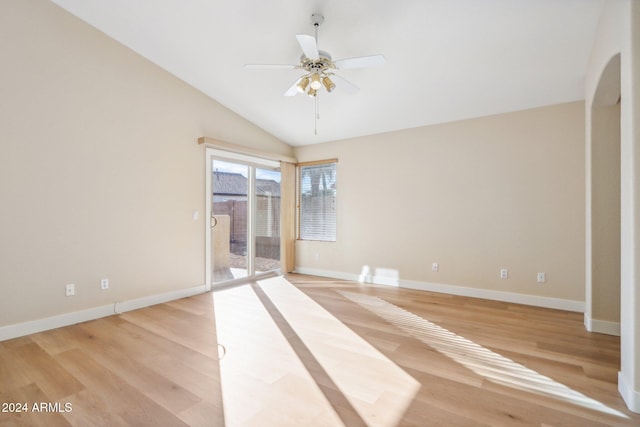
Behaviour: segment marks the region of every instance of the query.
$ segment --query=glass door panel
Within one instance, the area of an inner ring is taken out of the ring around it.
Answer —
[[[246,277],[249,273],[248,267],[249,218],[249,166],[241,164],[213,159],[211,183],[212,193],[212,215],[211,219],[212,257],[211,261],[213,282],[218,283],[242,277]]]
[[[278,163],[237,154],[229,156],[209,152],[209,177],[206,184],[209,190],[211,219],[210,230],[206,233],[211,236],[207,244],[208,263],[212,266],[208,272],[210,282],[213,286],[232,281],[239,283],[267,274],[272,274],[280,268],[280,185],[281,177]]]
[[[255,269],[255,273],[265,272],[280,269],[280,171],[274,170],[256,168],[255,191]]]

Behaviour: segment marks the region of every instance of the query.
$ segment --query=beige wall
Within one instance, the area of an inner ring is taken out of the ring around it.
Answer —
[[[592,140],[590,160],[587,164],[590,168],[591,186],[590,209],[591,231],[591,266],[590,271],[592,320],[610,322],[619,326],[620,318],[620,217],[620,104],[600,106],[591,110],[592,130]]]
[[[519,112],[299,148],[295,150],[299,162],[338,157],[338,240],[334,243],[297,241],[296,264],[299,269],[346,276],[360,273],[363,266],[368,265],[374,274],[389,278],[397,271],[400,280],[436,283],[580,301],[584,301],[584,103],[578,102]],[[546,272],[547,284],[536,283],[536,272]],[[509,269],[509,279],[498,278],[501,267]],[[439,262],[440,272],[431,272],[431,262]]]
[[[204,284],[204,211],[204,148],[196,143],[202,135],[291,156],[291,148],[46,0],[4,0],[0,16],[0,219],[0,326]],[[68,298],[63,295],[66,283],[76,283],[77,296]],[[98,288],[102,277],[110,278],[111,289],[103,293]],[[198,221],[192,220],[192,210],[201,212]]]

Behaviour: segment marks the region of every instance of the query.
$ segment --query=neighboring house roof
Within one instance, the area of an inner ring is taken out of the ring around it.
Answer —
[[[214,195],[222,195],[247,196],[247,178],[239,173],[214,171],[212,185]],[[256,179],[256,189],[257,195],[266,195],[268,194],[275,197],[280,197],[280,184],[276,181],[269,179]]]
[[[280,197],[280,183],[274,180],[268,179],[256,179],[256,191],[257,195],[270,195],[274,197]]]

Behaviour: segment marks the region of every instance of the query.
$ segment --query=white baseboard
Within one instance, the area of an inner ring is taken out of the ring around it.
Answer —
[[[493,290],[435,283],[407,281],[400,281],[400,287],[457,295],[513,303],[576,312],[584,312],[585,307],[585,303],[581,301],[563,299],[511,292]]]
[[[146,307],[171,301],[199,294],[206,292],[206,285],[200,285],[194,287],[172,291],[160,294],[152,295],[131,300],[115,303],[114,307],[114,311],[118,314]]]
[[[636,413],[640,413],[640,391],[632,389],[631,385],[627,383],[624,377],[620,371],[618,374],[618,390],[626,404],[629,409],[630,410]]]
[[[75,324],[137,309],[194,295],[206,292],[205,285],[192,287],[155,295],[148,296],[126,301],[113,303],[91,308],[21,323],[10,325],[0,327],[0,341],[6,340],[44,331]]]
[[[621,332],[621,327],[619,322],[615,322],[593,319],[586,312],[584,315],[584,322],[586,329],[590,332],[600,333],[610,335],[616,336],[620,336]]]
[[[510,292],[492,290],[444,284],[406,280],[373,275],[375,276],[366,276],[366,282],[379,285],[397,286],[397,287],[441,293],[478,298],[556,309],[575,312],[585,312],[585,305],[584,301],[571,300]],[[313,275],[338,279],[358,281],[360,276],[356,274],[317,269],[302,267],[296,267],[295,271],[296,273]]]
[[[326,270],[320,269],[316,269],[304,267],[297,267],[294,269],[294,273],[310,275],[331,278],[335,279],[342,280],[358,281],[359,276],[356,274],[340,272]]]
[[[88,309],[71,312],[40,319],[0,327],[0,341],[2,341],[27,335],[87,321],[115,314],[113,304],[110,304]]]

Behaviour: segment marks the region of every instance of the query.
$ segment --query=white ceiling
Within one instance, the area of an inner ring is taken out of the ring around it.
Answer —
[[[483,116],[584,99],[584,75],[598,19],[605,0],[176,0],[52,0],[56,3],[283,141],[293,145],[303,145]],[[338,88],[330,94],[321,94],[318,134],[314,135],[314,101],[304,95],[285,97],[281,96],[303,72],[299,70],[246,70],[243,65],[249,63],[296,64],[301,53],[295,34],[314,34],[310,16],[317,11],[326,17],[319,30],[319,48],[329,52],[334,60],[382,53],[388,62],[383,68],[346,70],[338,73],[362,89],[356,94],[348,94]]]

